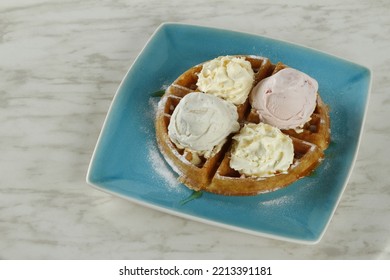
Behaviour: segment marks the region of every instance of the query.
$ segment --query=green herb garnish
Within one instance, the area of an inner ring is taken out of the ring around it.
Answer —
[[[152,93],[152,96],[155,97],[161,97],[165,94],[165,90],[159,90],[157,91]]]
[[[185,199],[183,199],[180,203],[180,205],[183,205],[193,200],[200,198],[203,194],[203,192],[201,191],[193,191],[191,195]]]
[[[318,174],[317,170],[313,170],[308,176],[309,177],[317,177],[318,175]]]

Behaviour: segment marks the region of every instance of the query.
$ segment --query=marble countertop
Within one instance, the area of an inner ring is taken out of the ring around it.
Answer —
[[[333,0],[317,4],[308,0],[286,1],[214,1],[204,0],[182,1],[138,0],[99,1],[49,0],[21,1],[5,0],[0,5],[0,259],[305,259],[390,259],[390,147],[390,109],[390,53],[390,1],[343,1]],[[259,34],[304,45],[339,56],[373,69],[373,81],[369,105],[360,149],[352,175],[334,216],[322,240],[317,245],[302,245],[253,236],[192,221],[156,211],[101,192],[88,186],[85,180],[88,164],[112,98],[122,78],[150,36],[161,23],[167,21],[202,25]]]

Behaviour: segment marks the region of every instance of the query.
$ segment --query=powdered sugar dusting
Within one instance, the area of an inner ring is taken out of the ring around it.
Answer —
[[[150,114],[149,118],[153,119],[155,118],[158,107],[158,101],[160,100],[159,98],[155,98],[151,97],[150,99],[149,97],[148,103],[149,107],[147,111],[147,112],[151,113]]]
[[[266,201],[264,201],[260,202],[260,206],[280,206],[291,202],[292,200],[292,198],[288,196],[283,196],[278,198]]]
[[[155,139],[155,135],[153,132],[154,124],[152,127],[145,130],[148,135],[147,145],[148,153],[148,160],[154,172],[152,176],[157,176],[163,180],[170,190],[174,190],[178,191],[181,190],[180,183],[177,179],[178,175],[171,170],[168,166],[161,154],[157,146]],[[145,111],[145,119],[149,120],[150,123],[154,123],[155,118],[158,107],[158,103],[160,99],[155,97],[151,97],[148,101],[148,107]]]
[[[159,175],[171,189],[175,189],[179,190],[181,188],[178,188],[179,184],[180,184],[177,179],[177,175],[172,172],[167,166],[165,162],[154,143],[150,142],[149,144],[148,142],[148,159],[155,173]]]

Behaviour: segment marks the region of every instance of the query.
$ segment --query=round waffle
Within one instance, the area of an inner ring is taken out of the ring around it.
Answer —
[[[168,127],[171,115],[182,98],[190,92],[199,91],[196,85],[198,78],[198,74],[202,68],[202,63],[189,69],[177,78],[166,90],[159,103],[156,118],[156,135],[159,148],[164,157],[173,170],[179,174],[179,180],[189,188],[198,191],[205,191],[225,195],[254,195],[279,189],[286,186],[311,173],[321,161],[324,156],[324,151],[330,143],[330,121],[328,109],[317,92],[317,104],[311,118],[300,131],[292,129],[281,131],[291,137],[294,148],[294,160],[286,173],[281,173],[265,178],[261,177],[257,178],[245,176],[230,167],[229,163],[232,144],[232,135],[230,135],[220,151],[210,158],[203,157],[176,146],[170,139],[168,135]],[[273,64],[267,58],[255,56],[239,56],[249,61],[255,74],[254,85],[263,79],[288,66],[281,63]],[[236,106],[240,124],[251,123],[259,123],[258,114],[252,109],[248,99],[241,105]]]

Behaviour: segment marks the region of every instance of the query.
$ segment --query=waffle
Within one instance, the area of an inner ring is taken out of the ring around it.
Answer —
[[[231,135],[218,153],[210,158],[206,158],[177,147],[170,139],[168,135],[168,127],[172,113],[182,98],[187,94],[194,91],[198,91],[196,84],[198,78],[197,74],[202,70],[202,63],[189,69],[176,79],[166,90],[159,103],[156,118],[156,135],[159,148],[164,157],[173,170],[179,174],[179,180],[189,188],[198,191],[204,191],[224,195],[254,195],[272,191],[282,188],[311,173],[321,161],[324,156],[324,151],[330,142],[330,121],[327,107],[318,94],[316,108],[309,121],[302,127],[301,132],[293,129],[281,131],[291,137],[294,148],[294,161],[286,173],[279,173],[271,177],[261,178],[255,178],[242,175],[229,166],[232,143]],[[240,56],[250,62],[255,74],[254,85],[263,79],[288,66],[281,63],[273,64],[267,58],[255,56]],[[251,107],[248,98],[244,104],[236,106],[240,124],[251,123],[259,123],[259,117]]]

